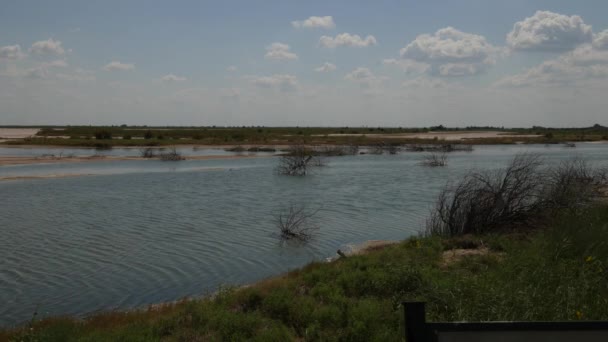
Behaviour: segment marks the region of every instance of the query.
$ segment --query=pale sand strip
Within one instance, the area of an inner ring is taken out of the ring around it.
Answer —
[[[8,156],[0,156],[0,166],[15,165],[40,164],[55,163],[68,163],[91,162],[114,161],[137,160],[159,160],[154,158],[130,157],[106,156],[101,157],[97,156],[79,157],[64,157],[60,158],[56,157],[30,157]],[[255,158],[261,158],[270,157],[267,155],[221,155],[217,156],[191,156],[185,157],[185,160],[211,160],[232,159]]]

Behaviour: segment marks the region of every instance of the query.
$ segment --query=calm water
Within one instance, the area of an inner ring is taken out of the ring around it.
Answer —
[[[601,166],[608,166],[608,144],[579,144],[577,148],[534,146],[480,146],[474,152],[450,153],[449,167],[429,169],[417,165],[424,154],[405,153],[395,156],[376,156],[368,155],[327,159],[329,165],[306,177],[285,177],[274,174],[277,159],[268,156],[254,159],[206,160],[165,163],[157,161],[128,161],[30,165],[0,167],[0,177],[34,175],[88,174],[80,177],[8,181],[0,181],[0,230],[0,326],[14,325],[29,319],[37,307],[40,316],[64,314],[82,315],[101,310],[135,307],[213,292],[222,284],[241,284],[255,281],[334,255],[337,248],[374,239],[403,239],[419,231],[439,189],[450,179],[456,179],[471,168],[493,168],[503,166],[517,151],[541,152],[550,164],[574,156],[581,156]],[[275,215],[291,203],[322,209],[315,218],[321,227],[317,238],[307,245],[281,244],[276,234]],[[30,150],[0,148],[0,155],[56,153],[40,149]],[[220,150],[190,150],[192,154],[227,154]],[[132,150],[112,150],[109,154],[138,155]],[[78,154],[91,155],[95,151],[77,149]]]

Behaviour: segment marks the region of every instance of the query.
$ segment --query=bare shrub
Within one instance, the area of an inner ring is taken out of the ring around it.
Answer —
[[[314,161],[318,158],[313,155],[313,151],[304,147],[303,145],[292,145],[287,153],[282,155],[279,160],[279,164],[277,168],[278,173],[282,175],[297,176],[303,176],[307,174],[310,167],[322,165],[322,161]]]
[[[181,161],[186,159],[178,152],[177,151],[175,147],[171,147],[168,152],[163,152],[159,154],[159,159],[162,161]]]
[[[453,187],[448,185],[442,190],[427,222],[426,230],[428,234],[436,234],[446,236],[453,236],[484,233],[527,223],[532,219],[542,213],[550,214],[554,209],[576,209],[591,203],[594,199],[603,196],[608,186],[608,172],[604,169],[596,169],[589,166],[584,160],[576,159],[562,162],[558,166],[541,169],[541,161],[539,156],[531,154],[518,154],[506,168],[492,172],[471,172]]]
[[[447,165],[447,155],[445,152],[440,154],[436,153],[432,153],[428,155],[426,155],[421,163],[423,166],[432,167],[442,167]]]
[[[592,168],[585,160],[576,158],[571,160],[561,162],[557,167],[552,168],[547,171],[546,176],[547,183],[545,196],[546,206],[553,208],[580,207],[587,204],[594,198],[602,194],[600,193],[608,184],[608,182],[606,170]]]
[[[385,153],[386,152],[392,155],[393,155],[397,154],[400,150],[400,146],[397,144],[384,142],[380,142],[369,146],[368,150],[370,154],[375,154],[380,155]]]
[[[315,233],[318,231],[319,227],[316,223],[312,222],[311,220],[320,209],[312,211],[307,210],[304,206],[291,205],[285,212],[278,215],[276,219],[276,225],[280,232],[281,239],[286,240],[295,240],[301,242],[306,242],[313,238]]]
[[[155,158],[156,156],[155,149],[148,147],[144,148],[139,149],[140,155],[143,158],[149,159],[150,158]]]
[[[427,233],[448,236],[454,236],[466,234],[477,234],[495,230],[508,226],[524,222],[529,219],[530,215],[537,212],[543,208],[542,194],[543,188],[543,179],[538,171],[541,161],[539,155],[527,154],[518,154],[506,168],[491,172],[471,172],[453,187],[448,185],[442,190],[427,222]]]

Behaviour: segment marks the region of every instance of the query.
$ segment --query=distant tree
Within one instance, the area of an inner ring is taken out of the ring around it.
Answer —
[[[152,139],[153,137],[153,133],[149,130],[147,130],[144,134],[144,138],[147,139]]]

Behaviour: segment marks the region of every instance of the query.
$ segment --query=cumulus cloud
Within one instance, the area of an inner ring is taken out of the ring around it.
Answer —
[[[316,16],[312,16],[307,19],[299,21],[292,21],[292,26],[295,28],[316,28],[331,29],[335,27],[335,24],[332,16],[322,16],[324,17]]]
[[[187,80],[187,78],[178,76],[174,74],[169,74],[162,77],[161,80],[162,81],[167,83],[182,82]]]
[[[279,60],[295,60],[299,57],[294,53],[290,51],[289,45],[277,42],[275,42],[266,48],[267,52],[265,56],[266,59]]]
[[[386,80],[386,77],[380,77],[375,75],[370,69],[363,67],[358,67],[346,75],[344,79],[357,83],[364,88],[376,88],[380,86],[382,82]]]
[[[372,46],[377,44],[376,38],[370,34],[364,39],[357,35],[352,35],[348,33],[343,33],[336,36],[337,37],[322,36],[319,41],[320,46],[328,48],[333,48],[341,46],[356,47],[365,47]]]
[[[593,46],[597,49],[608,49],[608,30],[605,30],[595,35],[593,41]]]
[[[314,69],[317,72],[321,72],[325,73],[334,71],[337,67],[333,64],[328,62],[325,62],[324,64]]]
[[[507,36],[507,42],[510,47],[515,50],[557,51],[570,50],[581,44],[591,42],[593,35],[591,26],[584,23],[581,17],[576,15],[568,16],[548,11],[537,11],[534,15],[514,24],[513,30]]]
[[[519,87],[528,86],[558,86],[571,85],[596,79],[604,79],[608,78],[608,51],[596,49],[592,44],[584,44],[572,51],[564,54],[555,59],[546,61],[535,67],[529,69],[519,74],[507,77],[497,82],[497,86]]]
[[[298,86],[298,82],[296,76],[287,74],[276,74],[269,76],[255,77],[251,79],[251,83],[256,86],[262,88],[274,89],[287,92],[296,90]]]
[[[424,73],[430,68],[429,64],[407,59],[384,59],[382,62],[383,65],[390,66],[395,66],[399,68],[403,71],[407,73]]]
[[[118,61],[112,61],[102,68],[106,71],[127,71],[132,70],[136,67],[135,66],[134,64],[122,63]]]
[[[433,89],[442,88],[446,88],[449,84],[442,79],[422,77],[417,78],[405,81],[402,83],[402,87],[407,88],[418,89],[429,88]]]
[[[416,39],[400,50],[401,58],[407,61],[422,63],[429,65],[428,71],[434,74],[444,76],[460,76],[476,74],[485,70],[488,65],[493,65],[496,61],[496,57],[500,54],[500,49],[487,42],[484,36],[463,32],[451,27],[447,27],[437,31],[434,35],[428,34],[419,35]]]
[[[22,53],[20,45],[16,44],[18,45],[12,45],[0,47],[0,60],[16,60],[21,59],[25,57],[25,54]]]
[[[62,41],[58,41],[51,38],[44,41],[40,41],[33,43],[30,49],[30,52],[39,55],[55,55],[57,56],[66,54],[61,42]]]

